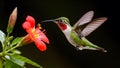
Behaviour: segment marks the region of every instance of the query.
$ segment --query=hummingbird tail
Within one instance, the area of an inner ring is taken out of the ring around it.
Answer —
[[[105,52],[106,52],[108,51],[103,48],[99,47],[100,48],[96,48],[99,50]]]

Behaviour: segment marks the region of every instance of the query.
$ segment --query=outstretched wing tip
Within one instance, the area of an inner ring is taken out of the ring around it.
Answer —
[[[88,11],[91,13],[94,13],[94,11],[92,10]]]
[[[103,20],[104,22],[109,18],[105,17],[100,17],[99,20]]]
[[[94,15],[94,11],[92,10],[91,10],[86,13],[93,15]]]
[[[91,11],[86,12],[77,22],[74,26],[74,27],[78,27],[85,24],[90,22],[92,19],[94,15],[94,11],[90,10]]]
[[[101,17],[106,21],[108,18],[106,17]]]
[[[91,20],[91,24],[90,22],[82,31],[81,34],[85,36],[87,36],[91,33],[101,25],[107,20],[107,17],[102,17],[95,19],[92,21]]]

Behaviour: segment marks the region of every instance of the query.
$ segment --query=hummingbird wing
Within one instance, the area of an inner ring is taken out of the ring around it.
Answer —
[[[72,27],[75,29],[81,26],[82,25],[83,25],[91,21],[94,14],[94,11],[90,11],[86,13],[78,20],[78,22]]]
[[[83,29],[81,33],[83,36],[87,36],[88,35],[94,31],[96,29],[108,19],[106,17],[103,17],[95,19],[92,21]]]

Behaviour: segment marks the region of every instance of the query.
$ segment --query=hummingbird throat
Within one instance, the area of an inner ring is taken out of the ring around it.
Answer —
[[[62,23],[58,23],[59,27],[63,30],[67,29],[67,25]]]

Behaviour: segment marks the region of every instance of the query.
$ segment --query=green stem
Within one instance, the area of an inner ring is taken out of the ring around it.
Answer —
[[[8,33],[6,37],[7,39],[9,37],[10,33]]]
[[[17,44],[17,45],[6,51],[4,52],[7,53],[16,48],[20,46],[24,38]]]
[[[17,45],[6,51],[4,52],[7,53],[16,48],[20,46],[21,42],[17,44]]]
[[[3,68],[3,60],[0,56],[0,68]]]
[[[3,52],[6,51],[6,47],[8,44],[8,40],[9,34],[7,34],[7,35],[3,44],[2,43],[3,47]]]

